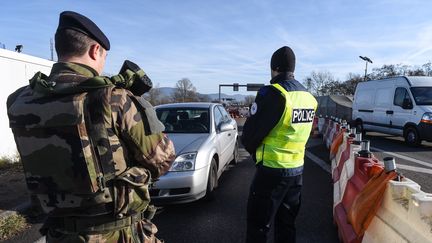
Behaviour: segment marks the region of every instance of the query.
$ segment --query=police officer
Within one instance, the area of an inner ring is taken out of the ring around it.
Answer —
[[[295,242],[296,238],[295,220],[301,204],[301,192],[305,145],[309,137],[317,104],[315,99],[299,82],[294,79],[295,56],[291,48],[284,46],[273,53],[271,60],[271,76],[270,85],[262,87],[258,92],[255,100],[250,109],[250,115],[244,126],[242,138],[242,142],[256,163],[256,172],[251,185],[247,209],[247,242],[267,242],[268,234],[272,225],[274,225],[274,236],[275,242]]]
[[[173,144],[162,132],[163,126],[156,118],[154,110],[146,101],[124,88],[115,86],[109,78],[100,76],[104,68],[107,52],[110,48],[109,40],[96,24],[83,15],[70,11],[60,13],[59,23],[55,36],[55,45],[59,62],[55,63],[49,76],[38,72],[30,81],[30,85],[19,89],[9,96],[7,104],[10,123],[25,172],[28,187],[31,193],[37,197],[43,209],[49,214],[41,232],[46,235],[47,242],[160,242],[154,235],[157,230],[150,220],[154,212],[149,204],[149,184],[167,171],[175,157]],[[126,70],[130,78],[143,73],[136,70]]]

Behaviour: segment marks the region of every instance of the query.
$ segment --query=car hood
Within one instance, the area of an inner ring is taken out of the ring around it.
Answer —
[[[174,145],[177,156],[178,155],[183,153],[192,152],[198,151],[198,150],[206,139],[208,138],[209,134],[179,134],[171,133],[166,135],[168,135],[168,136],[172,141]]]

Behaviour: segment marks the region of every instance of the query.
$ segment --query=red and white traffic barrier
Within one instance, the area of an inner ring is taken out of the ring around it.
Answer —
[[[421,191],[417,183],[407,178],[403,178],[399,181],[395,180],[386,181],[380,184],[383,191],[380,195],[383,204],[373,204],[377,207],[375,216],[370,217],[366,225],[365,231],[359,231],[357,221],[352,221],[353,207],[358,207],[361,197],[366,195],[371,188],[369,183],[376,179],[371,171],[376,173],[378,168],[382,170],[382,162],[378,161],[369,150],[369,143],[364,141],[360,146],[361,134],[353,135],[354,129],[349,132],[340,132],[336,137],[335,129],[337,122],[330,119],[324,119],[322,127],[323,141],[332,145],[334,151],[338,150],[332,157],[332,176],[334,184],[334,220],[338,227],[338,231],[341,241],[346,242],[432,242],[432,194]],[[364,216],[361,211],[356,211],[357,215]],[[356,225],[356,231],[348,220]],[[372,187],[372,192],[378,192]]]

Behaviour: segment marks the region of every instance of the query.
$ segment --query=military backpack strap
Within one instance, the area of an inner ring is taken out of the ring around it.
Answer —
[[[144,123],[145,136],[146,135],[156,134],[164,131],[165,130],[165,126],[160,121],[157,117],[157,115],[153,106],[146,100],[142,97],[136,96],[131,96],[132,101],[133,101],[141,115]]]
[[[101,189],[105,188],[110,180],[114,179],[116,170],[108,134],[107,127],[111,127],[106,123],[111,121],[111,107],[110,105],[111,93],[113,86],[105,88],[98,89],[88,92],[85,104],[85,119],[89,135],[89,139],[95,149],[95,153],[98,158],[102,170],[100,175],[98,175],[98,180],[99,188]]]

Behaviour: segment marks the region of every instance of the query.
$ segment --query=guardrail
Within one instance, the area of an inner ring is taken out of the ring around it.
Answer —
[[[334,221],[338,227],[339,240],[346,242],[432,242],[432,194],[423,192],[416,182],[407,178],[400,178],[395,171],[396,165],[393,158],[385,158],[385,161],[379,161],[369,150],[369,141],[362,140],[361,133],[356,133],[355,128],[349,129],[348,124],[342,124],[343,121],[333,118],[319,118],[316,124],[323,137],[323,141],[330,150],[331,169],[334,186],[334,196],[333,209]]]

